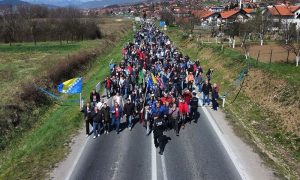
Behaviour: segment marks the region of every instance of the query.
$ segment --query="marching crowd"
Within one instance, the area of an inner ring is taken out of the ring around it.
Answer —
[[[104,82],[106,93],[106,98],[101,98],[99,94],[94,90],[90,93],[90,101],[82,109],[86,124],[86,135],[90,136],[90,123],[93,127],[94,138],[100,135],[103,130],[105,135],[115,129],[118,135],[120,131],[120,123],[123,116],[126,120],[126,124],[129,130],[132,130],[134,123],[139,121],[145,128],[145,134],[148,135],[153,131],[154,137],[154,144],[161,149],[162,143],[161,139],[164,131],[173,129],[178,137],[179,131],[185,128],[186,123],[193,121],[197,122],[198,114],[197,110],[199,102],[197,97],[197,93],[202,93],[203,106],[212,102],[212,108],[217,111],[218,105],[217,99],[219,98],[217,84],[210,85],[213,72],[213,68],[204,73],[199,60],[193,62],[188,56],[184,56],[171,42],[169,37],[155,27],[153,23],[143,22],[139,31],[135,33],[134,40],[122,48],[122,52],[123,61],[119,64],[110,64],[110,76],[106,78]]]

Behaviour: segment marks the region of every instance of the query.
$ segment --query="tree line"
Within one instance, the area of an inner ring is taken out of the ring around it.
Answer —
[[[70,41],[78,41],[86,39],[92,39],[101,38],[101,32],[99,27],[95,18],[84,16],[80,10],[71,7],[67,8],[58,8],[50,9],[46,7],[35,5],[22,5],[18,6],[7,6],[0,9],[0,42],[8,43],[11,44],[15,42],[34,42],[35,44],[40,41],[58,41],[62,44],[63,41],[69,42]]]

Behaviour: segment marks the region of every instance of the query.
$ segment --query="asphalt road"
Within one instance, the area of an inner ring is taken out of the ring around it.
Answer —
[[[176,136],[173,130],[164,133],[168,139],[162,156],[158,154],[158,149],[155,149],[153,142],[153,135],[145,136],[145,129],[138,122],[134,127],[132,131],[125,129],[118,135],[114,131],[107,135],[102,135],[96,139],[88,138],[86,146],[77,163],[71,175],[70,179],[79,180],[87,179],[110,180],[145,180],[149,179],[168,180],[199,180],[203,179],[222,180],[230,180],[241,179],[239,174],[224,148],[203,112],[202,108],[199,108],[200,116],[197,123],[188,124],[185,129],[180,131],[180,137]]]

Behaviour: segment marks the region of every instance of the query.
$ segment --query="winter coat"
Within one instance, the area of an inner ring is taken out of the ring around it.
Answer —
[[[174,111],[171,107],[169,110],[169,117],[172,119],[178,119],[179,117],[179,110],[176,106],[176,108]]]
[[[202,87],[202,90],[205,95],[209,95],[209,93],[212,89],[211,85],[209,82],[208,84],[204,83]]]
[[[84,115],[85,119],[90,120],[91,118],[92,110],[92,106],[91,108],[90,106],[88,110],[87,106],[84,106],[82,110],[81,111]]]
[[[218,89],[217,88],[213,88],[212,91],[212,98],[214,99],[218,99],[219,98]]]
[[[124,115],[125,114],[128,116],[130,116],[134,114],[134,109],[135,107],[133,103],[126,103],[124,106],[123,113],[124,111]]]
[[[110,122],[110,109],[108,105],[106,108],[104,106],[101,110],[102,116],[103,116],[103,120],[106,122]]]
[[[179,112],[180,114],[184,114],[188,113],[188,104],[185,102],[179,102],[178,109],[179,107]]]
[[[102,122],[102,114],[99,110],[98,112],[93,111],[92,114],[92,116],[93,122],[100,123]]]
[[[193,108],[197,108],[198,106],[198,98],[197,97],[193,97],[190,102],[190,106]]]

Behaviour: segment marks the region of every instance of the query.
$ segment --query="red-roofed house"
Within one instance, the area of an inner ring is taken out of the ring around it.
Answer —
[[[219,18],[223,21],[221,22],[227,22],[225,23],[231,22],[235,22],[233,21],[240,22],[246,22],[248,18],[248,15],[247,17],[244,11],[236,10],[230,10],[228,11],[224,11],[220,12]]]
[[[300,29],[300,6],[292,6],[284,5],[284,4],[282,5],[268,6],[264,13],[264,14],[266,18],[271,20],[274,22],[273,26],[277,28],[281,25],[280,24],[284,25],[283,27],[287,27],[285,25],[288,25],[288,27],[291,23],[295,23],[298,30],[299,27]]]
[[[204,25],[206,24],[207,25],[214,23],[214,24],[218,24],[218,20],[219,14],[218,12],[206,11],[207,12],[203,12],[203,14],[201,14],[200,18],[203,26]]]
[[[214,12],[210,10],[202,9],[204,10],[194,10],[192,11],[192,15],[199,20],[200,20],[202,26],[203,25],[212,25],[212,23],[216,24],[217,20],[218,20],[219,14],[218,12]]]
[[[177,17],[189,17],[191,14],[191,12],[185,9],[183,9],[177,8],[179,9],[175,9],[172,11],[174,16]]]

